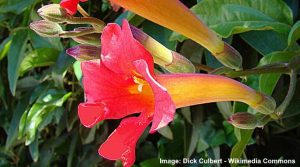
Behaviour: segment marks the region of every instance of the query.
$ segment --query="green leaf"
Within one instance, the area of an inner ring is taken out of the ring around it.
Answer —
[[[199,3],[190,9],[205,21],[207,25],[223,37],[229,37],[230,35],[244,32],[252,30],[274,30],[280,32],[288,32],[292,23],[292,12],[288,6],[284,2],[280,0],[218,0],[203,0]]]
[[[166,126],[158,130],[158,134],[159,132],[160,134],[168,139],[173,140],[173,134],[171,128],[168,126]]]
[[[16,88],[17,82],[19,75],[19,71],[21,63],[23,60],[25,56],[25,51],[27,43],[28,34],[28,30],[27,29],[25,30],[21,30],[16,32],[13,37],[11,46],[8,52],[8,77],[10,90],[13,95],[15,95]]]
[[[94,141],[96,133],[97,127],[97,126],[92,127],[94,128],[89,129],[85,127],[81,126],[79,130],[80,136],[80,137],[82,144],[88,144]]]
[[[232,149],[231,153],[230,158],[237,158],[239,159],[242,155],[244,151],[244,150],[249,142],[251,138],[252,134],[254,130],[240,130],[241,136],[241,140],[237,142],[233,148]],[[239,164],[231,164],[231,167],[235,167]]]
[[[197,147],[198,142],[199,138],[199,132],[200,126],[201,128],[203,114],[201,112],[203,111],[198,111],[193,113],[192,121],[192,128],[189,140],[187,140],[188,145],[188,149],[187,149],[185,157],[189,158],[190,157],[192,156],[194,152]],[[191,127],[187,126],[187,128],[191,129]],[[202,109],[204,108],[199,108]]]
[[[4,13],[11,12],[17,14],[23,13],[22,12],[33,4],[34,4],[35,0],[8,0],[1,3],[0,4],[0,13]]]
[[[80,61],[76,61],[73,65],[74,72],[76,77],[78,81],[80,81],[81,84],[82,77],[81,62]]]
[[[198,152],[196,153],[199,153],[203,151],[204,151],[209,148],[209,146],[207,142],[202,138],[199,138],[197,145],[196,151]]]
[[[21,100],[20,100],[16,107],[16,108],[13,114],[12,120],[11,120],[8,132],[8,136],[7,136],[5,148],[6,150],[10,150],[10,149],[15,143],[16,142],[19,131],[18,129],[19,125],[19,121],[20,121],[22,115],[26,109],[28,101],[27,99],[23,99]]]
[[[73,138],[72,136],[72,141],[71,141],[68,153],[67,163],[67,167],[71,167],[75,165],[71,165],[73,164],[74,155],[78,139],[78,137],[77,133],[74,133]]]
[[[162,44],[166,47],[172,50],[174,50],[176,49],[177,41],[170,41],[170,37],[172,33],[172,31],[152,22],[148,21],[145,21],[143,24],[143,31],[150,36]]]
[[[11,41],[11,36],[8,37],[1,43],[0,48],[0,60],[2,60],[6,55],[10,47],[12,40]]]
[[[62,51],[63,50],[63,46],[61,42],[59,37],[49,38],[43,37],[39,35],[32,30],[29,31],[30,39],[30,40],[32,44],[34,49],[45,48],[52,48],[58,51]]]
[[[297,21],[293,26],[289,34],[288,39],[288,45],[290,45],[296,42],[300,37],[300,21]]]
[[[267,55],[260,60],[259,66],[266,65],[271,63],[288,62],[296,55],[300,53],[299,52],[285,51],[281,51],[279,52],[274,52],[270,54]],[[271,95],[281,75],[282,74],[263,74],[259,76],[259,91],[263,92],[269,95]]]
[[[285,33],[289,32],[292,24],[292,18],[293,18],[291,9],[281,0],[216,0],[202,0],[196,5],[190,9],[200,18],[212,29],[218,34],[222,37],[226,38],[231,35],[249,31],[254,30],[274,30],[281,33],[285,32]],[[176,33],[172,33],[172,40],[178,40],[182,41],[185,37]]]
[[[46,120],[48,124],[50,121],[46,119],[49,117],[53,118],[52,112],[54,112],[57,107],[61,107],[66,100],[70,97],[71,93],[65,93],[65,91],[50,89],[39,97],[36,102],[30,109],[29,111],[25,112],[22,116],[19,127],[20,131],[19,134],[19,138],[23,136],[25,136],[26,141],[25,142],[26,146],[27,145],[31,144],[34,140],[35,139],[37,130],[42,126],[46,126],[46,124],[42,122]]]
[[[240,37],[257,51],[264,56],[265,55],[269,54],[276,51],[281,51],[287,48],[287,36],[284,34],[280,34],[273,31],[251,31],[253,32],[248,32],[241,34],[240,33]]]
[[[26,56],[22,62],[20,66],[20,74],[21,76],[25,73],[34,68],[38,67],[49,66],[56,63],[56,60],[59,54],[59,51],[49,48],[40,48],[35,50],[34,50],[28,54]]]
[[[191,114],[190,107],[183,107],[182,109],[181,107],[181,112],[183,116],[186,120],[188,123],[192,124]]]
[[[52,77],[55,83],[55,87],[56,86],[60,88],[64,88],[64,85],[63,80],[65,75],[68,68],[71,67],[75,60],[75,59],[67,55],[65,51],[62,51],[57,59],[56,64],[52,66],[53,68],[52,73]]]
[[[37,162],[39,157],[39,142],[37,137],[29,146],[29,151],[32,158],[34,162]]]
[[[129,11],[127,11],[125,12],[118,16],[118,17],[115,21],[116,23],[120,25],[122,24],[122,20],[125,19],[129,21],[131,25],[138,26],[145,20],[144,18]]]

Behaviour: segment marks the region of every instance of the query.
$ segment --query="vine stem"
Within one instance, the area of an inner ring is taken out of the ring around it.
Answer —
[[[90,17],[88,13],[78,4],[77,9],[80,14],[84,17]]]
[[[284,112],[286,108],[287,108],[291,101],[295,92],[297,80],[297,73],[295,69],[292,69],[290,75],[290,83],[288,92],[284,100],[281,104],[275,111],[276,115],[281,116]]]

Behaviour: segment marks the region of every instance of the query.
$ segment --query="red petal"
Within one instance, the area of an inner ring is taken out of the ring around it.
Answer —
[[[132,80],[132,78],[124,80],[118,75],[108,69],[102,64],[100,60],[94,60],[90,61],[85,61],[81,63],[81,66],[83,74],[83,82],[86,99],[87,103],[84,104],[84,106],[79,107],[79,114],[81,121],[85,126],[90,127],[100,121],[104,119],[118,119],[134,113],[138,113],[153,109],[153,96],[144,96],[140,94],[135,94],[129,91],[129,87],[136,84]],[[102,112],[105,111],[105,114]]]
[[[68,13],[72,15],[76,14],[77,10],[77,6],[79,2],[79,0],[63,0],[60,2],[60,6],[65,9],[66,9]]]
[[[81,103],[78,107],[78,115],[81,123],[85,126],[89,128],[93,126],[97,123],[103,120],[105,113],[107,109],[103,103]]]
[[[152,125],[149,133],[153,133],[159,129],[165,126],[170,122],[173,120],[176,108],[176,107],[169,94],[168,93],[166,88],[165,88],[156,81],[151,75],[148,68],[147,63],[143,60],[138,60],[133,63],[135,65],[137,72],[143,76],[144,78],[150,85],[154,94],[154,105],[155,103],[154,112]]]
[[[132,117],[123,119],[118,127],[108,138],[100,147],[98,151],[99,154],[104,157],[111,160],[116,160],[121,159],[124,167],[129,167],[134,164],[135,158],[135,149],[136,143],[142,134],[145,129],[150,123],[150,119],[144,116],[145,115],[141,115],[138,117]]]
[[[124,76],[123,78],[128,78],[132,76],[132,73],[135,68],[133,67],[132,62],[136,60],[142,59],[146,61],[150,70],[151,74],[154,74],[154,66],[152,57],[148,51],[137,41],[133,37],[128,22],[125,20],[123,21],[122,30],[119,25],[115,24],[110,24],[104,28],[103,33],[101,37],[102,52],[101,56],[102,60],[106,67],[115,72]]]
[[[118,75],[106,68],[100,60],[92,60],[90,61],[85,61],[81,63],[81,67],[83,74],[83,82],[86,99],[89,102],[101,102],[101,100],[106,99],[110,99],[122,96],[125,96],[129,94],[127,87],[135,83],[131,80],[124,80]]]

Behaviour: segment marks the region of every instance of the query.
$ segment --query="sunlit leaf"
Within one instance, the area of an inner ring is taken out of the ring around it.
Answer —
[[[8,78],[9,82],[10,90],[13,95],[15,95],[16,88],[17,82],[19,76],[19,72],[20,66],[25,56],[25,51],[27,43],[28,35],[28,31],[27,29],[25,30],[21,30],[16,32],[13,37],[12,39],[12,43],[8,52]]]

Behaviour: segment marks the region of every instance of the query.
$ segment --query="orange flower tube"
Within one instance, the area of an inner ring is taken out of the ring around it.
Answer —
[[[267,96],[262,94],[243,84],[234,80],[221,76],[216,75],[200,74],[179,74],[175,75],[169,74],[170,75],[163,74],[165,75],[157,75],[157,81],[166,88],[177,108],[198,104],[202,104],[206,103],[228,101],[239,101],[247,104],[258,111],[267,114],[269,114],[273,112],[275,108],[275,101]]]
[[[236,50],[225,43],[211,30],[194,14],[185,6],[178,0],[115,0],[111,0],[112,3],[119,5],[140,15],[152,21],[170,29],[177,32],[182,34],[200,44],[206,48],[221,62],[226,66],[236,69],[240,69],[241,65],[242,59],[240,55]]]

